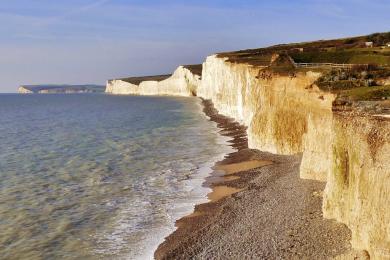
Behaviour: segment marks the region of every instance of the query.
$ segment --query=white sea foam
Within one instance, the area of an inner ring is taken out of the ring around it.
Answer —
[[[167,236],[176,230],[175,224],[176,220],[177,220],[192,213],[194,211],[195,205],[205,203],[209,201],[207,194],[211,192],[211,189],[203,186],[206,177],[210,176],[212,171],[211,167],[218,161],[222,160],[226,154],[230,153],[230,149],[227,149],[228,152],[221,154],[213,159],[208,163],[199,168],[196,173],[193,174],[192,179],[188,181],[187,185],[192,188],[191,196],[185,201],[172,201],[170,206],[172,206],[171,210],[167,210],[167,214],[170,220],[169,226],[161,227],[160,230],[156,230],[156,233],[150,234],[144,241],[144,247],[145,251],[139,255],[133,258],[139,260],[154,259],[154,253]],[[225,142],[224,137],[220,142],[222,143]],[[135,256],[131,256],[132,258]]]
[[[199,115],[204,118],[211,127],[208,130],[211,135],[217,135],[216,142],[220,147],[220,153],[212,158],[208,162],[204,163],[196,170],[191,174],[191,178],[182,183],[190,190],[190,195],[184,200],[174,200],[170,202],[169,207],[166,212],[167,216],[170,220],[169,225],[162,227],[158,230],[156,230],[144,239],[143,244],[144,251],[141,250],[140,255],[132,255],[128,257],[138,260],[154,259],[154,253],[167,236],[177,229],[175,225],[175,221],[194,212],[195,205],[205,203],[209,201],[207,194],[211,192],[211,188],[203,186],[205,179],[213,172],[212,168],[216,162],[223,160],[226,155],[235,151],[228,143],[232,138],[220,135],[216,123],[211,121],[209,117],[202,112],[203,108],[200,101],[197,102]]]

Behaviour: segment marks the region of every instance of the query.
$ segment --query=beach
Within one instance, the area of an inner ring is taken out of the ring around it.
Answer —
[[[308,258],[313,259],[325,259],[347,254],[351,251],[351,232],[345,225],[332,220],[324,219],[322,213],[322,196],[325,186],[324,182],[299,179],[299,168],[302,155],[285,156],[268,153],[248,148],[245,127],[224,116],[218,114],[210,101],[203,100],[204,111],[212,121],[217,122],[221,135],[232,137],[231,146],[238,151],[229,154],[214,166],[214,172],[205,181],[204,186],[211,187],[213,191],[208,195],[210,202],[196,206],[193,214],[180,219],[176,222],[177,230],[165,239],[155,253],[155,259],[294,259]]]

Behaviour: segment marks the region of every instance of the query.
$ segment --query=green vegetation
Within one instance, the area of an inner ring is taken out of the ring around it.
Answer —
[[[133,84],[138,85],[142,82],[145,81],[161,81],[166,79],[170,77],[172,75],[170,74],[166,75],[161,75],[151,76],[135,77],[121,78],[120,80]]]
[[[390,32],[385,33],[378,33],[369,35],[350,38],[331,40],[324,40],[313,42],[298,43],[278,45],[265,48],[251,49],[232,52],[221,53],[217,56],[226,58],[233,63],[245,63],[257,66],[269,66],[272,55],[276,53],[288,53],[296,62],[309,63],[352,63],[365,64],[372,63],[384,66],[390,66],[390,48],[383,49],[380,47],[390,42]],[[375,48],[365,48],[365,42],[372,41]]]
[[[371,41],[377,46],[383,45],[389,43],[390,41],[390,32],[386,32],[388,33],[376,33],[366,36],[367,41]]]
[[[353,101],[372,100],[383,100],[390,99],[390,85],[386,86],[362,87],[355,88],[347,90],[341,91],[339,93],[339,98],[344,99],[342,98],[347,98]]]
[[[323,76],[318,79],[316,83],[320,89],[338,94],[337,101],[361,101],[366,100],[377,101],[390,99],[390,85],[388,85],[388,80],[390,77],[390,70],[373,66],[366,67],[364,66],[357,66],[349,70],[344,69],[332,70],[327,73],[324,73]]]
[[[340,51],[335,51],[315,52],[310,52],[295,53],[291,54],[291,56],[297,64],[298,63],[338,63],[342,64],[344,63],[348,63],[350,59],[354,56],[354,52]]]
[[[381,68],[375,65],[370,65],[368,66],[355,66],[351,69],[333,69],[323,74],[323,76],[318,79],[316,83],[320,89],[328,91],[337,91],[355,88],[364,87],[368,87],[382,85],[381,81],[386,81],[386,79],[390,77],[390,69]]]
[[[349,64],[375,64],[379,65],[386,66],[390,65],[390,49],[386,52],[375,52],[373,51],[369,52],[365,50],[350,50],[312,51],[308,52],[294,53],[290,54],[294,61],[298,63],[326,63]]]
[[[358,54],[354,56],[349,60],[349,63],[356,64],[376,64],[384,66],[390,66],[390,55],[372,54]],[[386,54],[390,54],[390,51],[389,53]]]
[[[240,52],[242,53],[226,54],[220,54],[219,57],[227,57],[229,61],[229,62],[236,63],[247,63],[256,66],[268,66],[270,63],[272,55],[271,53],[265,53],[259,52],[258,54],[250,52]]]

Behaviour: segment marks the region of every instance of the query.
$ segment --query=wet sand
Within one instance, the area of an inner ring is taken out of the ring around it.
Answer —
[[[245,161],[237,163],[227,164],[218,165],[214,167],[216,170],[220,170],[224,172],[225,176],[226,175],[234,174],[239,172],[246,171],[264,166],[272,164],[272,162],[270,161],[250,160],[249,161]]]
[[[214,173],[207,178],[204,185],[210,187],[214,190],[209,194],[210,202],[196,206],[194,213],[181,219],[176,222],[178,229],[168,237],[159,247],[155,253],[155,259],[326,259],[350,252],[351,233],[345,225],[323,218],[321,209],[322,201],[322,192],[326,183],[315,181],[299,179],[300,156],[281,156],[249,149],[247,143],[246,128],[228,118],[218,114],[209,101],[203,101],[205,107],[204,112],[209,116],[211,120],[217,122],[222,135],[232,137],[231,145],[238,150],[226,156],[224,160],[216,164]]]
[[[229,196],[238,192],[242,190],[243,189],[240,189],[223,185],[222,186],[218,185],[219,186],[214,186],[212,192],[208,194],[208,198],[211,202],[215,202],[221,199]]]

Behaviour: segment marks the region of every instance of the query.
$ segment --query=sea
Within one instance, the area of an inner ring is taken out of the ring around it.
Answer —
[[[175,229],[175,220],[192,212],[195,204],[206,202],[210,189],[203,185],[205,177],[209,176],[212,165],[231,151],[226,138],[218,134],[216,123],[212,122],[203,114],[201,102],[198,98],[123,96],[99,94],[58,94],[36,95],[0,94],[0,259],[152,259],[157,246]]]

